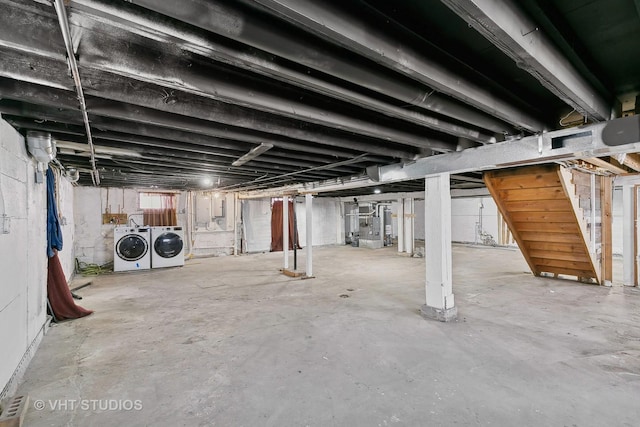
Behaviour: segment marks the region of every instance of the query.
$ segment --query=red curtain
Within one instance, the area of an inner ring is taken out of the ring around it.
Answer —
[[[160,207],[152,209],[143,209],[143,224],[147,226],[177,226],[177,217],[176,198],[174,194],[154,193],[154,197],[156,196],[160,198]]]
[[[272,241],[271,242],[271,251],[283,251],[283,200],[278,201],[274,201],[272,205],[271,230]],[[289,249],[293,249],[294,239],[294,216],[295,214],[293,201],[289,201],[289,212],[288,216],[289,224]],[[295,240],[297,248],[301,248],[299,241],[299,234]]]

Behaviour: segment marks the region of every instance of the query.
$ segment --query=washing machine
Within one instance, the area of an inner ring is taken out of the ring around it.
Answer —
[[[168,226],[166,227],[152,227],[151,230],[152,254],[151,261],[152,268],[157,268],[179,266],[183,266],[185,261],[184,258],[184,232],[181,226]]]
[[[131,227],[119,226],[114,229],[114,271],[120,271],[143,270],[151,268],[151,252],[150,248],[151,236],[151,230],[147,227]]]

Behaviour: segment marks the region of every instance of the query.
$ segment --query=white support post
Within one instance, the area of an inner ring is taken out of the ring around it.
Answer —
[[[307,277],[313,277],[312,260],[313,245],[312,232],[312,223],[313,219],[312,210],[312,204],[313,196],[310,194],[305,194],[306,232],[306,273],[305,271]]]
[[[405,252],[413,255],[415,243],[414,238],[414,198],[405,198],[404,201],[404,232],[405,236],[404,240],[405,246]]]
[[[634,286],[635,282],[634,274],[635,270],[636,256],[634,252],[634,224],[636,220],[635,216],[634,201],[634,195],[635,189],[634,185],[625,185],[622,187],[623,195],[623,281],[625,286]]]
[[[283,263],[283,267],[285,270],[289,268],[289,208],[288,210],[289,202],[289,196],[283,196],[283,256],[284,258]]]
[[[377,207],[377,213],[379,221],[379,236],[381,243],[382,247],[384,247],[385,237],[385,227],[386,225],[384,221],[384,208],[385,206],[381,204],[380,203]]]
[[[426,304],[422,306],[421,312],[424,317],[445,322],[455,320],[457,315],[457,308],[454,302],[454,296],[452,290],[452,260],[451,237],[451,211],[450,180],[448,172],[425,178],[425,253],[426,275]]]
[[[596,175],[591,173],[590,177],[591,203],[590,210],[591,208],[590,223],[590,228],[591,251],[594,255],[597,249],[596,246],[596,231],[595,233],[596,225]],[[602,219],[602,213],[601,216]]]
[[[337,222],[336,226],[337,230],[336,240],[337,244],[345,244],[346,241],[345,234],[346,236],[345,223],[346,214],[345,209],[345,202],[338,202],[337,205],[339,213],[337,216]]]
[[[404,199],[398,199],[397,220],[398,236],[397,240],[398,244],[398,252],[404,252],[405,248],[404,237]]]

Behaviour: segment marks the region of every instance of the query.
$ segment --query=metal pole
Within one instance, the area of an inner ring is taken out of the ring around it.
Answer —
[[[295,210],[295,200],[294,202],[293,218],[294,224],[294,240],[293,244],[294,258],[294,271],[297,271],[297,245],[298,241],[297,220],[297,216]]]
[[[100,185],[100,178],[99,173],[96,167],[95,152],[85,99],[83,91],[78,67],[72,42],[69,24],[64,5],[63,0],[55,0],[54,4],[66,49],[69,66],[74,82],[86,132],[87,140],[90,151],[90,161],[92,168],[92,179],[95,186]]]
[[[289,268],[289,215],[288,205],[289,206],[289,196],[283,196],[283,231],[283,248],[284,266],[284,270]]]

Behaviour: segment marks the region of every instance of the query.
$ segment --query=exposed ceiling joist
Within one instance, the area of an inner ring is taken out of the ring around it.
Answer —
[[[640,172],[640,154],[636,153],[623,153],[616,156],[617,161],[622,164],[637,172]]]
[[[622,174],[627,173],[627,170],[616,165],[604,159],[596,158],[586,158],[585,161],[614,174]]]
[[[595,121],[604,121],[611,117],[612,105],[593,89],[564,56],[555,47],[549,39],[531,19],[523,13],[513,0],[441,0],[462,18],[510,57],[521,67],[538,79],[541,83],[577,111]]]
[[[384,192],[424,191],[423,175],[427,166],[452,173],[450,186],[456,190],[482,187],[479,172],[456,173],[460,169],[540,161],[547,140],[529,147],[527,135],[568,125],[557,121],[573,106],[582,114],[609,118],[594,93],[607,101],[632,99],[640,89],[640,55],[633,55],[640,35],[640,25],[634,4],[626,0],[522,0],[498,0],[494,5],[507,5],[498,13],[519,12],[530,20],[507,19],[487,13],[488,0],[450,0],[446,3],[471,6],[473,15],[460,17],[441,1],[387,0],[348,0],[317,2],[302,0],[134,0],[128,1],[64,0],[70,35],[65,45],[53,1],[0,0],[0,114],[20,132],[45,131],[56,140],[83,143],[89,130],[97,152],[96,166],[105,186],[199,189],[219,187],[247,191],[287,188],[303,192],[318,186],[320,194],[342,196],[346,187],[360,196],[372,193],[371,185]],[[623,170],[640,170],[640,160],[622,149],[594,150],[586,146],[586,152],[571,154],[583,158],[601,158]],[[61,146],[57,156],[62,165],[80,169],[79,186],[92,184],[87,151]],[[610,145],[619,144],[631,149],[640,136],[634,121],[609,131]],[[559,65],[572,65],[574,74],[550,67],[545,61],[547,44],[535,33],[545,33],[561,53]],[[487,15],[487,26],[504,39],[496,46],[466,23]],[[572,139],[557,139],[553,153],[565,158],[563,150],[589,138],[577,130],[566,129]],[[410,173],[405,181],[376,182],[380,174],[362,175],[365,170],[382,172],[382,180],[397,169]],[[259,146],[273,148],[237,167],[232,162]],[[79,108],[77,86],[81,86],[85,108]],[[520,47],[509,35],[536,45]],[[209,187],[203,187],[203,174],[214,176]],[[67,57],[78,66],[73,80]],[[499,142],[496,151],[475,150]],[[578,80],[578,87],[569,86],[566,80]],[[531,21],[538,30],[529,33]],[[508,150],[520,150],[520,158]]]
[[[362,67],[352,55],[345,55],[339,50],[315,40],[307,38],[287,25],[265,26],[265,17],[242,9],[239,5],[207,0],[194,0],[180,3],[145,0],[135,0],[134,3],[211,32],[240,41],[258,49],[354,84],[399,100],[408,105],[416,106],[497,133],[511,132],[511,128],[499,120],[442,96],[407,79],[392,78],[374,67]],[[467,127],[451,124],[445,120],[431,118],[417,112],[401,108],[384,107],[375,99],[336,85],[331,85],[308,74],[302,77],[294,75],[283,66],[274,61],[268,67],[267,73],[324,93],[348,100],[358,105],[363,105],[391,116],[413,116],[409,120],[455,135],[475,140],[486,138]],[[264,64],[264,59],[255,49],[250,52],[234,56],[233,61],[239,60],[251,62],[251,69]],[[242,31],[237,31],[231,23],[242,23]],[[84,6],[90,1],[81,0]],[[252,62],[256,57],[258,64]]]
[[[379,27],[366,21],[360,16],[346,14],[331,4],[311,2],[304,0],[254,0],[266,8],[329,40],[418,81],[438,91],[470,104],[483,111],[519,127],[534,132],[540,131],[545,128],[544,124],[527,112],[516,107],[495,96],[482,87],[457,75],[454,70],[449,70],[423,56],[420,52],[382,32]]]

